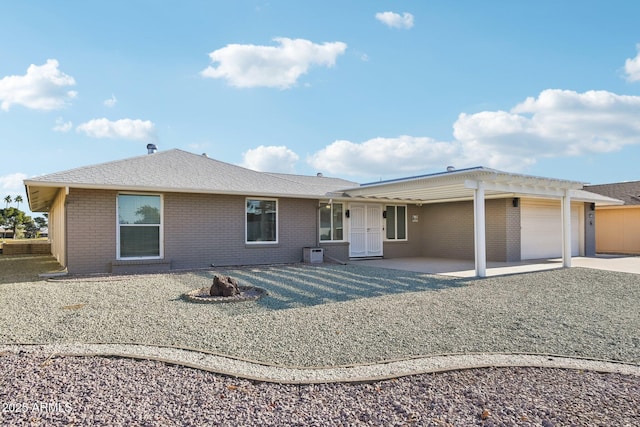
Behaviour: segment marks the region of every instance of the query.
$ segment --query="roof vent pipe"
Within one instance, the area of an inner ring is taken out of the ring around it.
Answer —
[[[155,144],[149,143],[146,147],[148,151],[148,154],[154,154],[157,150],[157,146]]]
[[[447,166],[446,170],[448,171],[446,172],[451,172],[455,171],[455,167],[453,166]]]

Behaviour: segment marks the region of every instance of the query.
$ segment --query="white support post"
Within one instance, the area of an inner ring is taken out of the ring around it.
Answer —
[[[562,198],[562,224],[563,236],[562,240],[563,248],[563,267],[571,267],[571,261],[572,253],[571,242],[572,238],[571,233],[571,200],[569,190],[567,190]]]
[[[485,210],[485,197],[484,182],[478,180],[477,185],[474,191],[474,229],[475,251],[475,272],[477,277],[486,277],[486,243]]]

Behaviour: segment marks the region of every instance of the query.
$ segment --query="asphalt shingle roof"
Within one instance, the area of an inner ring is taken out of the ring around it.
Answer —
[[[260,172],[216,160],[203,155],[199,155],[176,149],[171,149],[141,156],[58,172],[25,180],[27,187],[66,187],[150,191],[167,191],[224,194],[238,194],[259,196],[321,198],[334,191],[344,188],[351,188],[359,184],[347,180],[317,176],[307,176]]]
[[[640,181],[633,181],[631,182],[624,182],[607,184],[593,185],[589,185],[585,186],[585,190],[595,193],[621,200],[624,202],[624,205],[640,205]]]

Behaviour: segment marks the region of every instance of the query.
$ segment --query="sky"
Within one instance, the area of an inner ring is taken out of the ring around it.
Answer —
[[[4,4],[0,20],[3,37],[0,43],[0,195],[25,196],[23,180],[31,177],[146,154],[146,144],[155,143],[160,151],[177,148],[256,170],[339,177],[362,183],[444,171],[448,167],[483,166],[511,172],[579,181],[593,184],[640,180],[640,1],[524,0],[299,1],[258,0],[212,1],[31,0]]]

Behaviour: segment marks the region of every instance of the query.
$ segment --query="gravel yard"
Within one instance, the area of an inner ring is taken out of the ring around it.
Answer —
[[[640,364],[640,275],[573,268],[477,280],[461,279],[353,265],[300,266],[302,265],[233,269],[222,271],[239,279],[241,284],[266,288],[268,295],[255,302],[219,304],[197,304],[184,301],[180,294],[210,284],[214,271],[0,284],[0,343],[110,342],[155,344],[194,348],[274,364],[294,366],[330,366],[372,362],[428,354],[483,352],[509,352],[542,353],[608,359]]]
[[[105,342],[140,343],[189,347],[273,364],[304,367],[347,365],[433,354],[483,352],[525,352],[608,359],[640,364],[640,275],[575,268],[473,280],[351,265],[290,265],[137,276],[73,278],[45,282],[36,280],[27,272],[14,272],[12,281],[0,280],[0,344]],[[267,425],[639,425],[640,376],[548,369],[524,368],[481,369],[414,376],[370,384],[336,384],[297,386],[257,383],[155,362],[97,357],[50,357],[27,353],[0,354],[0,423],[32,425],[59,423],[129,425],[133,424],[194,425],[206,424]],[[252,302],[217,304],[192,304],[180,298],[184,292],[210,284],[214,273],[230,274],[243,284],[267,289],[269,295]],[[52,411],[34,409],[48,401]],[[23,402],[27,410],[20,413],[14,409]]]
[[[92,357],[80,358],[55,358],[9,355],[0,357],[0,401],[7,405],[0,415],[0,425],[25,425],[196,426],[209,425],[234,426],[349,426],[366,425],[389,426],[594,426],[635,426],[640,424],[640,377],[556,369],[521,368],[479,369],[420,375],[368,384],[279,385],[224,377],[206,372],[149,361]]]

